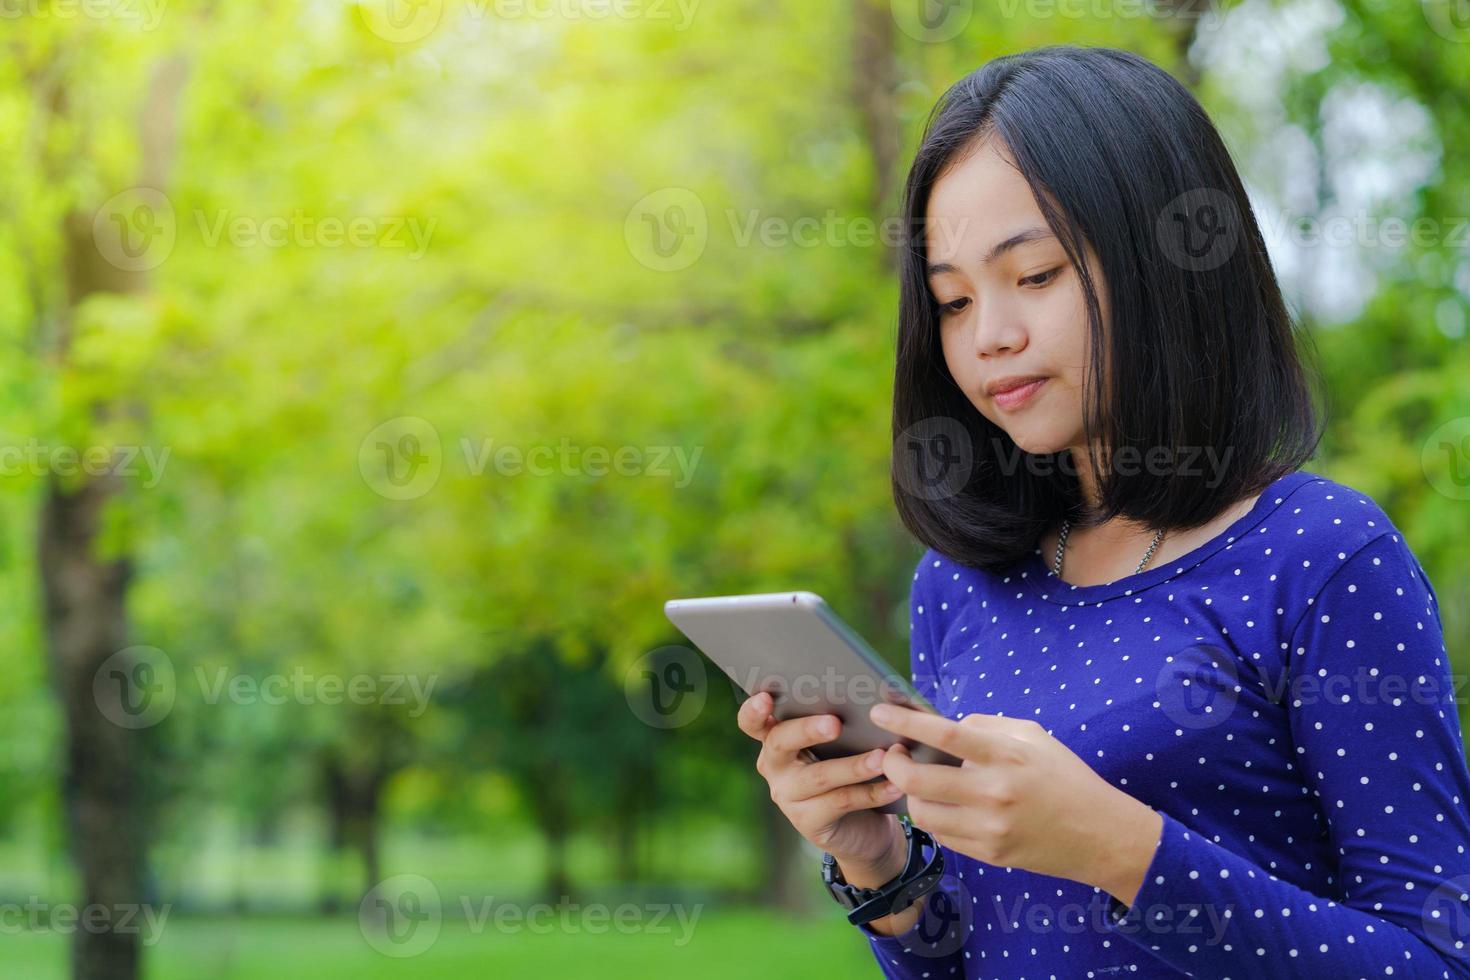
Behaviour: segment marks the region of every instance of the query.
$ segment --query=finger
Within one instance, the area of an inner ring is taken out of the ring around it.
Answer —
[[[772,697],[766,692],[760,692],[742,703],[737,713],[737,724],[741,731],[759,741],[763,740],[769,728],[768,722],[772,708]]]
[[[830,713],[789,719],[778,723],[766,737],[767,750],[781,757],[794,757],[799,750],[809,746],[823,744],[836,738],[841,728],[839,719]]]
[[[977,712],[965,715],[959,722],[962,726],[976,730],[1009,737],[1020,742],[1039,743],[1051,738],[1050,733],[1039,723],[1031,719],[1018,718]]]
[[[946,830],[932,831],[926,825],[924,828],[939,846],[947,849],[952,852],[963,854],[982,860],[978,855],[989,855],[991,852],[985,843],[959,833],[953,833]]]
[[[998,761],[1012,754],[1006,751],[1014,741],[1010,736],[995,731],[983,730],[977,725],[963,725],[959,722],[925,711],[888,704],[879,704],[870,709],[870,717],[875,724],[884,729],[916,740],[960,758],[978,762]]]
[[[842,814],[879,807],[888,804],[902,796],[902,791],[886,778],[870,783],[862,783],[835,788],[804,802],[803,806],[823,808],[828,813]]]
[[[921,763],[914,761],[902,745],[895,745],[888,750],[883,759],[883,770],[886,776],[909,795],[947,804],[974,804],[983,802],[975,784],[979,767]]]
[[[882,774],[884,753],[883,749],[874,749],[868,753],[815,762],[803,767],[792,776],[789,790],[791,798],[798,801],[811,799],[839,787],[866,782]]]
[[[933,800],[907,793],[907,805],[910,817],[915,825],[923,828],[938,840],[941,836],[947,841],[963,838],[973,833],[974,811],[963,805]]]

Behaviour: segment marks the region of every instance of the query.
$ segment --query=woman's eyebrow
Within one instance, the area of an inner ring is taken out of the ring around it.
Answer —
[[[1055,237],[1049,229],[1041,227],[1034,227],[1023,230],[996,244],[981,260],[981,265],[990,265],[1005,253],[1023,244]],[[958,271],[953,264],[945,262],[926,264],[926,276],[930,277]]]

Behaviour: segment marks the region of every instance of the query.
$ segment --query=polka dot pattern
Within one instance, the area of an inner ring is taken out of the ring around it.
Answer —
[[[1164,831],[1131,908],[1089,884],[981,862],[947,850],[945,887],[909,934],[887,938],[862,927],[884,976],[892,978],[1261,977],[1470,977],[1470,786],[1437,594],[1397,528],[1370,498],[1339,483],[1299,470],[1267,486],[1249,513],[1190,554],[1105,585],[1073,586],[1054,575],[1039,550],[1000,574],[963,566],[930,549],[915,570],[911,596],[911,669],[915,688],[951,719],[977,712],[1034,719],[1107,780],[1161,813]]]

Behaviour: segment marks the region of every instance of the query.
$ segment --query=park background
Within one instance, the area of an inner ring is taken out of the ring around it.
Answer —
[[[1457,673],[1470,668],[1470,382],[1470,20],[1441,0],[950,0],[581,0],[6,0],[0,12],[0,277],[0,473],[0,973],[29,978],[613,976],[877,975],[866,944],[819,887],[817,856],[785,826],[752,766],[756,746],[735,729],[733,691],[709,679],[696,709],[672,724],[640,709],[649,655],[681,641],[661,614],[666,597],[799,588],[818,591],[896,664],[907,665],[906,589],[919,549],[896,522],[887,475],[896,296],[891,233],[903,176],[928,110],[947,85],[992,56],[1049,43],[1105,44],[1143,53],[1190,85],[1217,121],[1245,177],[1321,385],[1330,425],[1313,469],[1374,496],[1403,531],[1437,588]],[[67,929],[64,911],[137,903],[168,918],[154,931]],[[579,906],[549,929],[484,910]],[[433,929],[384,933],[380,906]]]

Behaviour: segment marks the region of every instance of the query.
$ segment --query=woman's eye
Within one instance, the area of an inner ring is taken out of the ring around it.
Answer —
[[[963,297],[944,304],[940,305],[940,314],[943,315],[957,313],[964,309],[969,303],[969,298]]]
[[[1020,279],[1023,285],[1044,286],[1050,283],[1061,271],[1061,266],[1053,269]]]

